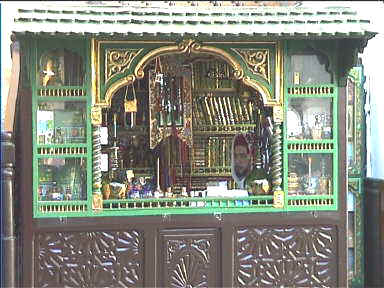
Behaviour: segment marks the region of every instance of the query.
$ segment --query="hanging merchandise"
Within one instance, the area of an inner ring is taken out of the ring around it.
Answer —
[[[163,76],[161,62],[160,57],[157,57],[155,60],[155,81],[156,83],[160,83],[160,85],[163,85]]]
[[[132,87],[133,95],[133,100],[129,100],[127,99],[128,89],[128,85],[126,88],[125,99],[124,104],[125,112],[131,113],[133,112],[137,112],[137,102],[134,85],[135,84],[131,83]]]
[[[133,82],[131,83],[133,94],[133,100],[128,100],[127,97],[128,91],[128,87],[127,85],[126,90],[124,102],[124,108],[126,113],[130,113],[130,124],[131,128],[135,126],[137,109],[137,102],[134,85]]]
[[[192,73],[186,73],[186,76],[176,76],[181,73],[181,69],[176,69],[170,64],[172,59],[165,55],[160,62],[160,58],[155,58],[155,69],[149,71],[149,107],[150,129],[150,148],[152,149],[164,139],[171,135],[175,135],[183,141],[186,141],[188,145],[192,144],[192,100],[191,79]],[[161,63],[167,63],[162,66]]]
[[[162,69],[160,57],[155,58],[155,74],[154,81],[155,85],[158,84],[157,86],[159,90],[155,97],[155,113],[159,113],[163,111],[162,102],[163,97],[164,99],[164,74],[162,73]],[[161,116],[159,116],[159,121],[161,121]]]

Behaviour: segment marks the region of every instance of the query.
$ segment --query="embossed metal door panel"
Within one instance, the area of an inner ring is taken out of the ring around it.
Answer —
[[[161,287],[220,287],[219,278],[219,266],[220,262],[218,258],[218,246],[219,242],[217,229],[169,229],[160,231],[160,242],[159,240],[160,250],[159,261],[160,273],[159,278]]]

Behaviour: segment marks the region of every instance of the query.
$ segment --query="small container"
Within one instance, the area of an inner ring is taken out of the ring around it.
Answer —
[[[317,140],[322,139],[322,128],[314,127],[316,128],[312,128],[312,138]]]

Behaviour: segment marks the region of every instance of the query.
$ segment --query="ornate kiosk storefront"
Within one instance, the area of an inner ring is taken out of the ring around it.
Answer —
[[[15,249],[9,253],[16,265],[10,280],[21,286],[52,287],[253,287],[300,286],[342,287],[347,285],[347,241],[346,86],[349,69],[355,65],[357,54],[375,34],[368,29],[369,21],[359,18],[354,11],[338,8],[318,11],[296,8],[190,8],[140,8],[127,7],[57,10],[20,10],[15,20],[13,59],[16,71],[9,109],[15,109],[15,119],[3,141],[16,148],[15,167],[10,165],[9,183],[14,180],[13,204],[16,223],[11,223]]]

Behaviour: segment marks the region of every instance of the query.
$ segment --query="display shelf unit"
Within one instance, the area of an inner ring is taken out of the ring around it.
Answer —
[[[60,45],[61,41],[41,43],[34,42],[35,56],[30,58],[33,75],[31,80],[34,84],[32,90],[33,171],[34,175],[33,188],[33,211],[34,217],[46,217],[50,215],[81,217],[90,212],[92,205],[91,189],[92,179],[92,160],[90,112],[91,103],[88,83],[89,73],[86,73],[89,62],[86,52],[85,40],[82,46],[72,47],[68,44]]]
[[[337,175],[338,159],[337,114],[337,85],[303,85],[287,86],[286,91],[285,104],[284,149],[284,185],[286,193],[285,201],[287,209],[295,211],[322,210],[336,210],[338,206],[338,179]]]

